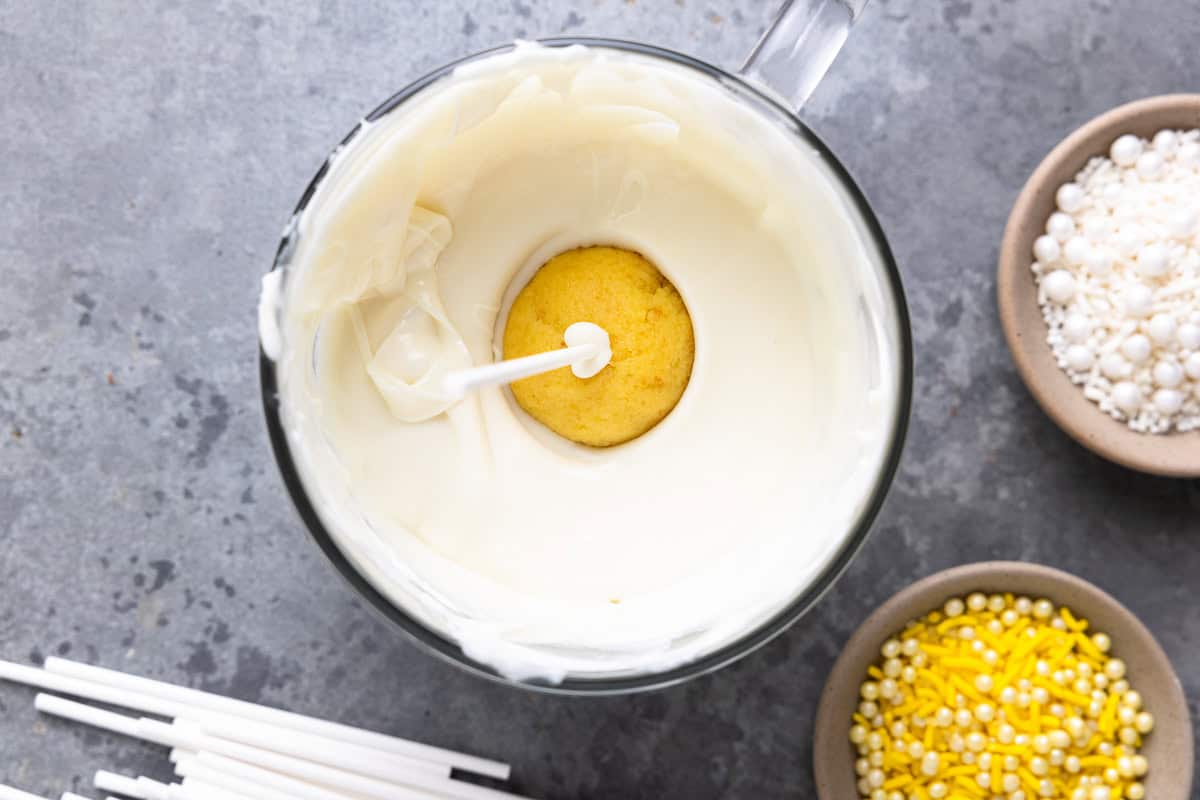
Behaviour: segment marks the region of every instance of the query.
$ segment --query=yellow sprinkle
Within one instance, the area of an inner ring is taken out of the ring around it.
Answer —
[[[986,700],[975,688],[974,686],[958,674],[950,674],[950,681],[961,693],[977,702],[985,702]]]
[[[998,652],[1004,647],[1003,642],[984,627],[981,627],[976,630],[977,637],[986,643],[990,647]]]
[[[916,691],[917,695],[927,700],[936,705],[940,705],[942,697],[939,693],[927,687],[918,687]],[[929,679],[919,673],[919,677]]]
[[[1057,646],[1047,654],[1047,660],[1054,664],[1066,664],[1067,661],[1075,645],[1074,641],[1068,641]]]
[[[1036,671],[1037,658],[1032,655],[1028,655],[1023,662],[1019,674],[1021,679],[1031,679]]]
[[[1037,727],[1030,720],[1022,719],[1019,715],[1019,711],[1008,705],[1005,706],[1006,719],[1013,727],[1020,731],[1027,733],[1036,733]]]
[[[951,669],[961,669],[972,670],[978,673],[985,673],[989,672],[989,668],[984,662],[974,658],[966,657],[947,657],[942,659],[942,664]]]
[[[1077,632],[1081,632],[1087,629],[1089,623],[1085,620],[1078,620],[1074,618],[1069,609],[1065,607],[1060,607],[1060,615],[1070,630]]]
[[[1013,648],[1012,657],[1020,659],[1023,659],[1031,653],[1035,651],[1045,635],[1044,631],[1040,631],[1033,637],[1028,637],[1022,636],[1020,642]]]
[[[1033,797],[1038,797],[1038,791],[1039,783],[1037,779],[1027,767],[1022,766],[1017,771],[1017,773],[1030,796]]]
[[[957,776],[954,780],[957,785],[972,797],[983,797],[983,790],[975,781],[964,776]]]
[[[1074,636],[1076,646],[1082,651],[1098,661],[1106,660],[1104,654],[1095,645],[1088,636],[1078,631]]]
[[[1116,715],[1120,698],[1115,694],[1110,694],[1106,701],[1098,722],[1100,732],[1106,737],[1112,736],[1116,731]]]
[[[1027,617],[1021,617],[1002,637],[1010,643],[1017,640],[1018,638],[1031,623],[1031,620]]]
[[[928,655],[940,657],[948,657],[953,655],[955,651],[950,648],[932,644],[922,643],[922,650]]]
[[[957,617],[951,618],[944,621],[937,625],[936,629],[939,634],[943,634],[952,629],[976,624],[974,615],[970,614],[964,614]]]
[[[1091,699],[1058,685],[1052,681],[1044,680],[1035,680],[1034,684],[1047,690],[1051,695],[1082,708],[1086,708],[1091,704]]]
[[[940,695],[944,696],[947,690],[946,683],[937,675],[927,668],[923,668],[918,671],[918,675],[929,683],[933,685]]]
[[[897,697],[879,701],[881,726],[875,726],[860,713],[851,715],[883,747],[877,762],[884,772],[883,791],[905,795],[910,800],[931,800],[927,787],[938,781],[950,788],[948,800],[985,800],[1000,793],[1006,776],[1005,761],[1016,758],[1018,779],[1029,800],[1039,798],[1041,786],[1048,781],[1057,796],[1070,796],[1083,782],[1115,766],[1118,759],[1138,754],[1136,745],[1123,745],[1118,740],[1120,697],[1109,685],[1087,742],[1063,746],[1064,754],[1081,760],[1081,772],[1067,773],[1063,762],[1049,765],[1047,773],[1036,777],[1029,768],[1036,753],[1031,743],[1035,735],[1063,730],[1066,717],[1086,717],[1093,704],[1091,693],[1074,692],[1075,676],[1065,686],[1048,678],[1051,673],[1070,670],[1076,677],[1103,674],[1108,658],[1085,633],[1090,624],[1062,607],[1057,612],[1061,629],[1032,616],[1020,616],[999,635],[987,629],[1002,615],[989,609],[948,618],[936,611],[909,624],[896,638],[906,643],[907,653],[919,653],[919,668],[910,654],[897,657],[917,673],[913,682],[897,681]],[[959,727],[957,717],[985,702],[992,707],[995,719],[981,727],[975,720],[967,727]],[[972,731],[981,732],[985,738],[983,750],[955,753],[949,745]],[[999,702],[1000,690],[1022,692],[1024,706]],[[866,680],[882,681],[886,678],[881,659],[867,669]],[[922,769],[925,753],[937,754],[936,774],[926,776]],[[999,742],[1000,731],[1010,726],[1021,734],[1019,745],[1006,734],[1007,744]],[[947,706],[956,717],[944,728],[935,721]],[[981,675],[990,676],[992,687],[982,693],[975,685]],[[1042,704],[1024,699],[1024,692],[1051,698]],[[983,646],[990,647],[997,657],[985,661],[981,656]],[[960,630],[970,625],[976,634],[970,639],[961,638]],[[1122,797],[1126,784],[1112,786],[1112,797]],[[1052,715],[1045,710],[1051,702],[1066,707]],[[982,769],[977,759],[991,755],[990,767]],[[986,789],[977,784],[982,772]],[[1108,756],[1098,754],[1103,742]]]

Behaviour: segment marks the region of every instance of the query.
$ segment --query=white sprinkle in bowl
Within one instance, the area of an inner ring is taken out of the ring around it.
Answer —
[[[1037,402],[1059,427],[1081,444],[1106,459],[1138,471],[1178,478],[1200,478],[1200,430],[1183,433],[1152,434],[1135,432],[1091,403],[1058,365],[1046,339],[1048,331],[1038,301],[1036,283],[1031,268],[1034,241],[1044,232],[1047,219],[1056,209],[1056,190],[1072,180],[1091,158],[1107,155],[1113,141],[1127,132],[1148,139],[1162,129],[1188,130],[1200,127],[1200,94],[1177,94],[1149,98],[1115,108],[1086,123],[1055,147],[1037,168],[1020,193],[1010,215],[1000,249],[997,290],[1001,323],[1018,371]]]

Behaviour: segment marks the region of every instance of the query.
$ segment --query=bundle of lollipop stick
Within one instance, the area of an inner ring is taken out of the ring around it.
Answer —
[[[166,747],[180,782],[167,784],[144,777],[135,778],[102,771],[96,774],[96,788],[139,800],[499,800],[520,796],[460,779],[463,772],[505,782],[511,773],[507,764],[299,714],[62,659],[49,658],[42,669],[0,661],[0,679],[45,690],[34,701],[40,712]],[[0,800],[45,800],[44,798],[0,785]],[[133,715],[105,710],[87,702],[129,710]],[[88,800],[67,792],[61,800]]]

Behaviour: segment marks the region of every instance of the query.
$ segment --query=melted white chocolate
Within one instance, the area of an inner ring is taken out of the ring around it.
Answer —
[[[378,589],[419,620],[511,677],[553,679],[662,671],[714,651],[778,612],[813,582],[845,543],[881,470],[896,407],[897,365],[869,322],[887,304],[874,277],[880,269],[835,179],[810,148],[708,77],[649,57],[577,47],[556,50],[522,44],[513,52],[470,63],[362,129],[335,158],[298,224],[278,313],[265,313],[263,341],[276,343],[284,422],[305,488],[340,548]],[[513,286],[559,251],[591,243],[621,246],[643,253],[677,286],[691,313],[697,349],[691,381],[678,407],[654,430],[624,446],[596,451],[567,444],[523,415],[501,389],[485,389],[454,405],[427,388],[445,371],[498,358],[495,334]]]

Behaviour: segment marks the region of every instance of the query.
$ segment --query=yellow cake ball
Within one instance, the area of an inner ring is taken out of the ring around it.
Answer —
[[[579,379],[567,367],[512,383],[511,389],[518,403],[530,415],[561,436],[585,445],[603,447],[624,443],[650,430],[674,408],[688,383],[694,358],[694,335],[688,311],[677,289],[644,257],[628,250],[596,246],[566,251],[547,262],[517,296],[507,320],[503,338],[504,358],[515,358],[564,347],[563,333],[571,324],[582,321],[595,323],[610,333],[612,362],[593,378]]]

